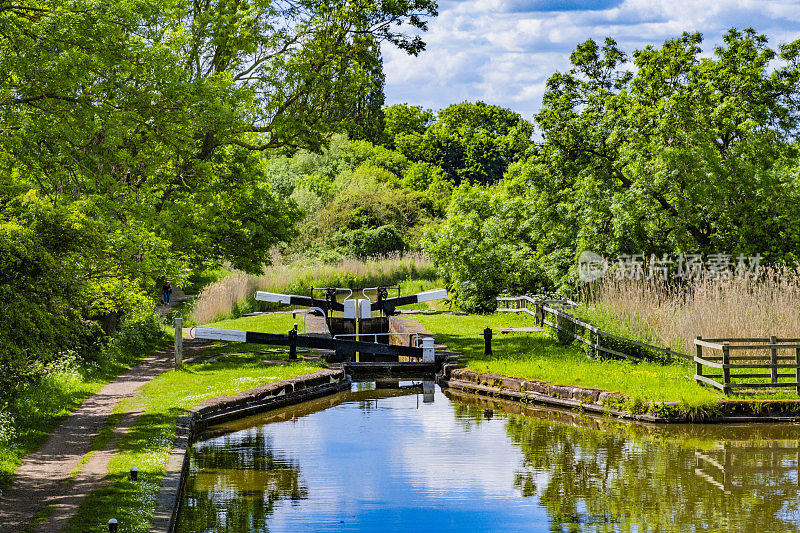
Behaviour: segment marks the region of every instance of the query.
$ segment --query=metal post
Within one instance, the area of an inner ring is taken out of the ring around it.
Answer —
[[[182,323],[182,318],[177,316],[173,318],[174,332],[174,352],[175,366],[180,369],[182,365],[183,352],[182,333],[183,328]]]
[[[116,518],[111,518],[108,523],[108,527],[109,533],[117,533],[118,529],[118,522]]]
[[[138,479],[138,468],[134,466],[135,467],[131,467],[129,476],[131,481],[137,481]]]
[[[483,334],[485,342],[485,355],[492,355],[492,331],[488,326],[484,330]]]
[[[778,374],[777,363],[778,365],[777,356],[777,349],[773,347],[770,350],[771,379],[771,383],[777,383],[778,379]],[[769,340],[771,345],[776,345],[776,336],[772,335]]]
[[[294,329],[288,331],[289,341],[289,360],[297,360],[297,331]]]
[[[360,308],[359,310],[361,300],[357,298],[355,300],[355,330],[356,338],[355,336],[356,341],[360,341]],[[360,352],[356,351],[355,354],[355,361],[360,363]]]

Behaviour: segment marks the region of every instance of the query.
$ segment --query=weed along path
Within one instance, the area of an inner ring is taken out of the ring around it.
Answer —
[[[15,472],[12,484],[0,499],[0,532],[43,531],[56,531],[61,530],[86,496],[101,485],[114,449],[116,438],[131,426],[140,413],[133,411],[111,416],[118,404],[125,398],[134,396],[142,386],[173,366],[172,348],[160,351],[138,364],[82,403],[81,407],[59,425],[39,450],[27,456]],[[208,345],[201,341],[188,341],[185,353],[190,354]],[[113,429],[105,442],[94,441],[111,420]]]

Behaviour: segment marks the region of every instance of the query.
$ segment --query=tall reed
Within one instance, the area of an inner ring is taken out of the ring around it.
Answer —
[[[256,290],[304,295],[309,295],[312,287],[330,286],[356,288],[368,286],[389,285],[411,278],[435,280],[436,275],[432,262],[420,254],[410,254],[363,260],[349,259],[330,264],[304,264],[298,263],[278,264],[267,267],[262,275],[256,276],[237,272],[205,287],[201,292],[193,307],[192,318],[195,323],[201,324],[230,316],[238,306],[252,297]]]
[[[683,284],[668,284],[658,279],[617,279],[610,276],[599,281],[584,294],[589,303],[621,319],[629,329],[643,337],[655,335],[660,342],[690,354],[694,351],[693,340],[696,336],[713,337],[800,337],[800,268],[783,267],[763,267],[757,277],[733,277],[729,279],[704,278]]]

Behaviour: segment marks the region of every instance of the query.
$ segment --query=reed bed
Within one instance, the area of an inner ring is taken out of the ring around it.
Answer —
[[[328,264],[304,264],[300,263],[278,264],[266,267],[262,275],[250,275],[240,272],[234,272],[230,275],[205,287],[194,304],[191,317],[195,324],[203,324],[235,315],[245,307],[252,306],[252,295],[258,290],[305,295],[310,294],[312,287],[330,286],[356,288],[368,286],[391,285],[407,279],[418,279],[435,280],[437,276],[432,262],[420,254],[407,254],[363,260],[350,259]]]
[[[717,279],[707,278],[679,284],[668,284],[659,279],[618,279],[611,277],[600,280],[584,291],[583,297],[591,314],[602,319],[603,315],[613,316],[628,333],[647,341],[655,341],[690,354],[694,353],[693,339],[697,336],[710,337],[800,337],[800,268],[780,267],[763,267],[757,277],[733,277],[729,279]]]

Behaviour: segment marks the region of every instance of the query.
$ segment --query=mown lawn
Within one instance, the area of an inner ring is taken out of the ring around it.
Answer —
[[[250,353],[224,355],[213,361],[186,364],[182,369],[166,372],[143,387],[140,395],[122,402],[116,411],[137,410],[142,412],[131,430],[116,442],[117,453],[109,463],[108,485],[90,494],[80,507],[67,528],[69,532],[107,531],[107,521],[115,517],[120,523],[120,532],[144,532],[149,531],[166,462],[173,445],[177,420],[182,413],[206,399],[240,392],[268,383],[316,371],[321,365],[301,361],[281,366],[267,366],[263,364],[264,359],[277,359],[274,354],[262,356]],[[133,482],[128,479],[129,469],[135,466],[139,469],[139,481]],[[107,440],[108,434],[100,434],[95,447]]]
[[[499,328],[506,326],[534,326],[533,318],[523,314],[497,313],[489,315],[456,316],[447,314],[414,316],[434,334],[438,341],[463,354],[468,368],[483,372],[488,372],[528,379],[536,379],[562,385],[573,385],[625,393],[635,399],[662,401],[682,401],[693,406],[714,403],[723,396],[720,392],[699,386],[692,378],[694,371],[690,365],[678,363],[667,365],[645,362],[637,363],[610,359],[600,360],[589,356],[576,346],[562,346],[544,333],[519,333],[499,334]],[[494,330],[493,356],[485,356],[483,333],[485,326]]]

